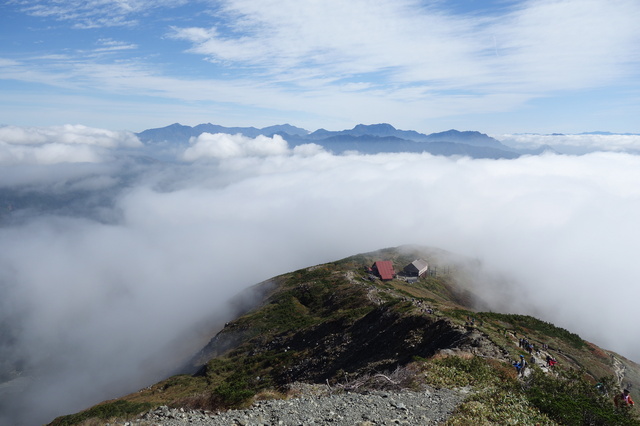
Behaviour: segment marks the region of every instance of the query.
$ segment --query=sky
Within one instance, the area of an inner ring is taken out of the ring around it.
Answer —
[[[342,130],[359,124],[390,123],[398,128],[430,133],[452,128],[490,133],[577,133],[587,131],[638,132],[637,119],[640,114],[640,2],[636,0],[361,0],[345,1],[152,0],[7,0],[0,5],[0,125],[47,126],[78,124],[104,129],[139,131],[179,122],[188,126],[208,122],[228,126],[265,126],[287,123],[308,129]]]

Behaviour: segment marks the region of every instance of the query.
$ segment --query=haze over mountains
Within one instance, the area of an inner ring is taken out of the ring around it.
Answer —
[[[586,132],[578,134],[564,134],[560,133],[546,134],[509,134],[490,136],[477,131],[460,131],[452,129],[447,131],[426,134],[411,130],[400,130],[387,123],[366,125],[361,123],[351,129],[338,131],[319,129],[312,132],[305,129],[287,124],[270,126],[262,128],[250,127],[227,127],[210,123],[197,125],[192,127],[176,123],[162,128],[148,129],[136,134],[143,143],[152,144],[170,144],[187,145],[192,138],[196,138],[204,133],[217,134],[242,135],[249,138],[281,136],[292,147],[312,143],[320,146],[330,152],[337,154],[353,151],[365,154],[412,152],[416,153],[425,152],[435,155],[454,156],[467,156],[472,158],[513,159],[523,155],[537,155],[547,152],[574,155],[580,155],[600,151],[627,152],[633,154],[640,154],[640,134],[627,133],[619,134],[603,131]]]
[[[185,144],[193,137],[197,137],[204,133],[240,134],[253,139],[260,135],[270,137],[278,134],[292,146],[314,143],[333,153],[340,154],[350,151],[355,151],[366,154],[409,152],[426,152],[436,155],[461,155],[476,158],[517,158],[520,154],[532,152],[512,148],[491,137],[476,131],[463,131],[451,130],[427,135],[411,130],[399,130],[389,124],[357,125],[351,130],[333,131],[319,129],[313,132],[287,124],[266,127],[261,129],[253,127],[227,127],[210,124],[201,124],[193,127],[181,125],[177,123],[163,128],[146,130],[137,134],[140,140],[146,143],[158,143],[165,142]],[[544,148],[536,152],[542,152]]]

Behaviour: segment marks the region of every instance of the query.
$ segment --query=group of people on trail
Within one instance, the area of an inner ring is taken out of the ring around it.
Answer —
[[[536,357],[542,357],[541,349],[531,342],[525,337],[521,337],[518,342],[519,347],[527,351],[530,356],[529,362],[525,361],[525,355],[520,355],[519,361],[515,361],[511,364],[516,368],[519,376],[524,376],[528,365],[531,364],[535,365],[537,361]],[[546,355],[546,363],[547,367],[553,367],[559,362],[548,353]],[[542,349],[547,350],[550,348],[545,342],[541,344]]]
[[[623,389],[622,391],[616,394],[613,400],[616,408],[621,409],[628,409],[634,406],[634,402],[631,397],[629,389]],[[523,337],[519,339],[519,347],[525,349],[531,356],[531,363],[535,365],[536,360],[532,353],[534,352],[538,355],[540,355],[540,349],[536,347]],[[528,364],[523,354],[521,354],[518,361],[514,361],[513,363],[518,375],[524,377]],[[554,367],[558,361],[547,353],[546,358],[547,367]],[[598,383],[596,386],[600,391],[601,393],[606,394],[606,389],[602,383]],[[546,343],[541,345],[544,350],[548,350],[549,346]]]
[[[475,317],[467,316],[467,319],[465,323],[465,326],[470,327],[474,327],[476,323],[476,319]],[[479,320],[479,325],[481,326],[485,325],[484,324],[482,320]]]
[[[519,347],[525,349],[531,356],[534,352],[538,355],[540,355],[540,349],[536,347],[533,343],[529,342],[528,339],[527,339],[523,337],[519,339]]]

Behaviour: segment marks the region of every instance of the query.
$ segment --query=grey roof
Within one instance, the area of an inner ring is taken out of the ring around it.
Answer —
[[[414,260],[411,264],[420,272],[423,272],[428,269],[428,263],[424,260],[420,259],[416,259],[418,260]]]

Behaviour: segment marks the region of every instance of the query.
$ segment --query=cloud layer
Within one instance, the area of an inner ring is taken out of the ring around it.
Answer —
[[[505,134],[501,135],[494,135],[494,137],[510,146],[517,148],[532,149],[547,145],[562,153],[577,154],[598,151],[627,152],[636,153],[640,152],[640,134],[627,134],[623,135],[613,134],[553,134],[549,135],[529,134]]]
[[[75,163],[94,163],[103,161],[107,151],[117,148],[141,148],[142,144],[132,132],[121,132],[92,128],[80,125],[66,125],[57,127],[37,128],[29,128],[13,126],[0,127],[0,165]]]
[[[436,157],[426,154],[351,155],[335,156],[309,146],[302,152],[289,149],[279,137],[252,139],[236,136],[202,135],[172,162],[164,163],[112,156],[107,163],[30,164],[28,186],[21,168],[6,167],[2,172],[16,184],[3,186],[0,200],[29,198],[38,208],[0,206],[0,285],[4,295],[0,303],[0,320],[11,339],[0,347],[5,366],[17,363],[33,374],[19,400],[5,399],[4,417],[15,423],[18,407],[32,407],[27,423],[41,422],[157,381],[206,341],[216,324],[233,313],[228,300],[241,289],[281,273],[359,253],[402,244],[432,245],[480,260],[487,271],[507,278],[513,299],[505,300],[505,292],[496,292],[499,281],[485,280],[475,283],[483,297],[496,309],[534,314],[638,361],[640,345],[618,326],[623,314],[634,311],[639,291],[635,283],[640,271],[635,255],[640,249],[640,157],[621,153],[595,153],[579,157],[548,155],[506,161]],[[21,140],[21,146],[38,146],[41,132],[24,131],[31,136]],[[58,200],[75,200],[70,212],[50,207]],[[86,193],[107,197],[95,215],[95,200]],[[47,191],[56,186],[55,197]]]
[[[188,161],[193,161],[202,158],[211,158],[222,159],[238,157],[255,156],[263,157],[273,155],[283,155],[288,153],[289,151],[287,142],[280,136],[276,135],[272,138],[264,136],[259,136],[254,139],[246,137],[240,134],[235,135],[203,133],[196,138],[191,139],[191,146],[183,153],[183,158]]]

